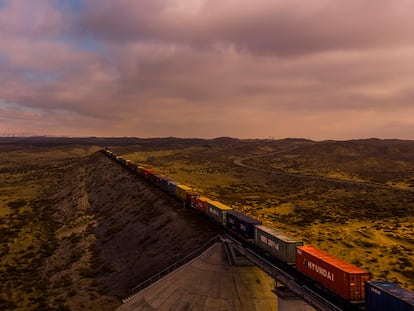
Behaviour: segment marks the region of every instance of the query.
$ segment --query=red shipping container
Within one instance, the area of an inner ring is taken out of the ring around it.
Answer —
[[[348,300],[363,300],[365,296],[365,281],[370,280],[370,277],[368,272],[310,245],[298,246],[296,249],[296,264],[297,270],[326,287],[340,296]]]
[[[197,207],[197,201],[200,196],[199,194],[195,192],[190,191],[186,193],[186,205],[191,208],[196,209]]]
[[[152,171],[154,170],[147,168],[143,168],[143,175],[146,179],[150,179],[152,175],[153,175],[156,173]]]
[[[206,213],[207,205],[207,201],[209,201],[209,199],[203,196],[199,196],[196,200],[196,206],[199,211],[205,214]]]

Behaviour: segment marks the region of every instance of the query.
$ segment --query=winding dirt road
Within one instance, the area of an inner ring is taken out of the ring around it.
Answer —
[[[336,183],[340,184],[364,186],[372,188],[378,188],[388,190],[404,191],[408,191],[413,192],[413,189],[407,189],[394,187],[378,183],[357,181],[349,180],[344,180],[321,176],[309,175],[302,173],[294,173],[285,171],[278,169],[265,169],[252,166],[248,165],[242,162],[250,159],[264,157],[272,156],[278,154],[284,153],[298,149],[300,147],[297,146],[287,149],[269,153],[253,156],[241,158],[234,160],[233,163],[238,166],[249,169],[266,173],[271,174],[277,174],[290,176],[300,178],[321,181],[327,181]]]

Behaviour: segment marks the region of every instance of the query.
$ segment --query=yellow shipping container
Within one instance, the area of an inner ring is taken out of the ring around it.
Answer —
[[[210,217],[212,218],[219,223],[225,225],[226,221],[226,217],[227,211],[232,210],[232,208],[220,202],[216,201],[209,200],[207,203],[207,207],[206,214]]]
[[[186,200],[187,192],[188,191],[192,191],[191,187],[182,184],[178,184],[176,187],[176,191],[175,193],[176,197],[184,201]]]

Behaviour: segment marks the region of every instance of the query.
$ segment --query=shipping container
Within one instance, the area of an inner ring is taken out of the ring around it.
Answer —
[[[171,179],[167,177],[164,176],[160,181],[160,188],[166,192],[168,192],[168,186],[170,180],[171,182]]]
[[[168,180],[167,188],[167,192],[171,195],[175,196],[176,194],[176,187],[179,183],[175,181],[170,179],[171,180]]]
[[[254,229],[255,225],[260,225],[261,221],[250,217],[242,213],[235,211],[228,211],[226,214],[226,228],[240,237],[247,241],[254,241]]]
[[[265,226],[261,225],[255,225],[255,244],[259,247],[267,252],[272,256],[281,261],[290,265],[296,265],[296,246],[302,246],[303,242],[289,236],[281,232]]]
[[[129,160],[126,160],[126,164],[129,169],[133,171],[136,171],[137,164],[133,163]]]
[[[152,174],[153,176],[153,172],[152,169],[148,168],[142,168],[142,170],[144,178],[145,178],[149,180],[150,180],[151,176]]]
[[[365,300],[365,311],[414,311],[414,292],[408,290],[400,287],[398,285],[385,281],[369,281],[365,283],[365,289],[366,293]]]
[[[148,172],[148,178],[151,182],[155,183],[155,181],[156,177],[155,177],[158,173],[153,170],[154,169],[149,169]]]
[[[166,192],[168,191],[168,180],[171,180],[167,177],[165,175],[162,179],[161,177],[160,184],[160,188]]]
[[[144,174],[144,167],[141,165],[137,165],[136,171],[139,175],[143,176]]]
[[[365,295],[365,289],[364,282],[370,279],[370,277],[368,272],[340,259],[317,248],[310,245],[305,246],[299,246],[296,250],[296,266],[298,271],[323,285],[331,291],[348,300],[363,300]]]
[[[232,210],[232,208],[222,203],[217,201],[209,200],[208,202],[207,200],[206,210],[206,214],[217,222],[223,225],[227,224],[226,223],[226,213],[231,210]]]
[[[175,194],[177,198],[183,201],[186,201],[187,196],[187,192],[192,190],[191,189],[189,186],[188,186],[181,184],[177,184],[176,187]]]
[[[155,176],[159,173],[155,172],[153,169],[149,169],[151,170],[148,170],[148,180],[154,183],[156,178]]]
[[[194,191],[187,191],[186,201],[186,206],[189,208],[196,209],[197,207],[197,201],[200,196],[200,194]]]
[[[203,196],[201,196],[196,199],[196,208],[201,212],[204,214],[206,213],[207,209],[207,202],[211,200]]]
[[[166,178],[161,174],[157,174],[153,175],[153,177],[152,181],[156,186],[160,187],[161,180],[164,178]]]

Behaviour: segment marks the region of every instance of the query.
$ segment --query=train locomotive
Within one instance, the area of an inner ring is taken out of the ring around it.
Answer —
[[[414,311],[414,293],[387,281],[371,281],[369,272],[359,268],[311,245],[306,245],[302,242],[279,231],[263,225],[260,221],[242,213],[234,210],[230,207],[220,202],[209,199],[195,192],[189,187],[160,174],[151,169],[130,161],[105,148],[103,151],[105,155],[115,160],[133,172],[141,176],[181,202],[184,206],[199,211],[221,226],[228,232],[246,243],[253,245],[273,259],[295,269],[299,273],[335,295],[347,301],[364,302],[366,311]]]

